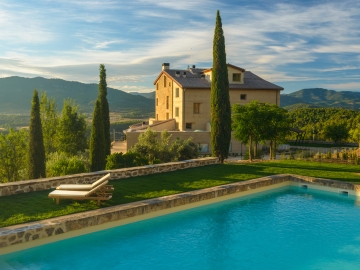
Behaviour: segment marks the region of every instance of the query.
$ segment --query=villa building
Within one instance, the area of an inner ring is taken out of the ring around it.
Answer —
[[[210,143],[211,120],[210,109],[210,98],[212,74],[212,69],[204,69],[193,66],[183,70],[171,69],[169,62],[162,64],[162,70],[154,82],[156,94],[155,99],[155,119],[149,119],[149,124],[136,125],[125,131],[127,136],[127,149],[129,149],[136,143],[138,135],[146,130],[149,125],[152,130],[161,131],[167,129],[172,135],[173,140],[177,137],[184,139],[192,137],[195,143],[201,144],[201,152],[207,154],[211,154]],[[283,88],[271,83],[244,69],[227,63],[229,80],[229,93],[231,106],[236,103],[244,105],[253,100],[257,100],[261,103],[268,103],[280,106],[280,92]],[[230,153],[244,153],[246,149],[244,145],[232,138],[230,148]]]

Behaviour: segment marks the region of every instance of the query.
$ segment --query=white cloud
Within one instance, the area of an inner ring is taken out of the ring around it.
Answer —
[[[347,83],[323,84],[320,86],[322,87],[330,89],[339,90],[356,90],[360,91],[360,82],[351,82]]]
[[[210,68],[212,60],[212,43],[216,8],[221,10],[226,43],[227,61],[251,71],[270,81],[289,81],[322,80],[324,76],[318,74],[323,72],[354,70],[358,69],[360,46],[360,28],[358,24],[360,4],[356,1],[329,2],[311,5],[273,4],[268,10],[241,5],[231,5],[226,2],[184,0],[184,1],[155,0],[115,1],[91,1],[68,0],[56,2],[60,8],[54,9],[19,7],[7,1],[0,13],[0,63],[9,63],[1,68],[0,74],[23,74],[62,78],[87,82],[96,82],[98,78],[98,65],[103,62],[109,71],[108,80],[117,85],[137,83],[151,85],[160,70],[161,62],[170,62],[173,68],[184,68],[189,64],[200,64]],[[304,68],[307,63],[316,63],[321,62],[333,62],[332,67],[318,64],[319,68]],[[157,19],[163,22],[165,18],[168,23],[158,24]],[[53,1],[40,1],[50,5]],[[350,82],[344,87],[352,87]],[[45,44],[50,46],[43,50]],[[144,21],[152,23],[147,25]],[[355,54],[349,57],[349,53]]]

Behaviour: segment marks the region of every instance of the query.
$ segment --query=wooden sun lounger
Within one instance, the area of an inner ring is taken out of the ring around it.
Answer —
[[[59,200],[62,199],[85,200],[97,200],[97,205],[100,206],[100,202],[104,200],[108,200],[112,198],[112,194],[111,193],[107,193],[107,185],[108,181],[106,181],[98,185],[94,188],[88,191],[80,190],[56,190],[52,192],[48,195],[48,197],[57,199],[56,200],[56,204],[59,204]]]
[[[91,184],[63,184],[57,187],[56,189],[59,190],[65,190],[84,191],[88,191],[94,188],[104,182],[110,179],[110,173],[107,174],[93,183]],[[112,191],[113,189],[114,188],[110,185],[108,185],[107,188],[108,191]]]

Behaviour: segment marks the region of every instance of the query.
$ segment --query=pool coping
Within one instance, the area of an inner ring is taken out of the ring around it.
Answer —
[[[360,185],[347,182],[318,178],[288,174],[280,174],[244,181],[198,190],[130,203],[83,212],[39,221],[0,228],[0,255],[72,237],[145,219],[191,208],[207,204],[242,196],[248,195],[283,186],[296,185],[306,186],[308,188],[319,189],[332,192],[345,193],[356,196],[360,196]]]

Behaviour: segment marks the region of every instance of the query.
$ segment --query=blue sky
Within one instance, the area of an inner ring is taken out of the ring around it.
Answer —
[[[104,0],[100,1],[82,0],[40,0],[36,1],[0,0],[0,77],[12,76],[57,78],[88,83],[98,83],[99,63],[105,64],[107,71],[107,81],[109,86],[129,92],[135,91],[144,92],[154,91],[153,82],[159,73],[163,62],[170,63],[171,68],[185,69],[189,65],[207,68],[212,66],[212,44],[216,10],[220,10],[226,42],[227,62],[241,67],[285,88],[284,94],[305,88],[320,87],[341,91],[360,91],[360,0],[328,1],[324,0],[310,1],[305,0],[293,1],[261,0],[244,1],[240,0],[156,0],[135,0],[127,1]]]

